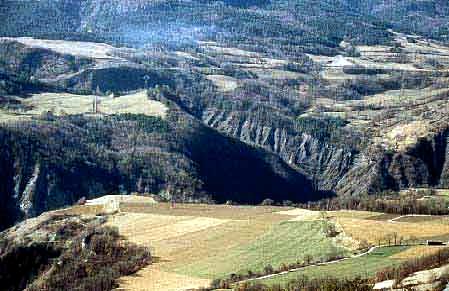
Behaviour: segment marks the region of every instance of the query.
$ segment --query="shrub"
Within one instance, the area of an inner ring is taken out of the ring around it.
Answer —
[[[274,200],[273,200],[269,198],[265,199],[261,202],[262,207],[263,206],[269,206],[274,205]]]
[[[123,240],[116,229],[99,225],[100,220],[96,219],[85,221],[73,216],[56,216],[46,221],[38,227],[42,233],[56,234],[55,239],[52,243],[45,241],[30,244],[25,241],[10,241],[6,239],[0,239],[0,286],[6,290],[21,290],[25,288],[30,291],[55,290],[81,290],[94,291],[111,290],[117,287],[116,278],[134,273],[143,267],[151,263],[151,255],[147,248],[140,247]]]

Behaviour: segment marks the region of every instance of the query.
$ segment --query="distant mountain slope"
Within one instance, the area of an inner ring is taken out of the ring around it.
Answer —
[[[0,117],[5,146],[0,149],[5,181],[0,187],[8,225],[23,213],[32,215],[46,209],[73,202],[82,195],[98,195],[120,192],[151,192],[165,196],[168,190],[176,189],[180,199],[199,201],[211,197],[217,201],[235,200],[244,203],[258,203],[264,198],[298,200],[319,199],[326,195],[363,195],[416,187],[449,187],[449,48],[447,41],[448,4],[443,1],[369,1],[341,0],[215,1],[85,0],[81,1],[44,0],[40,1],[2,1],[0,7],[0,35],[31,36],[42,38],[0,38]],[[151,102],[163,102],[170,107],[167,119],[137,115],[146,111]],[[144,98],[134,99],[131,112],[126,99],[136,92],[148,92],[149,102]],[[93,100],[104,101],[104,115],[92,115]],[[131,113],[118,116],[112,113]]]
[[[273,47],[270,40],[276,40],[278,46],[298,45],[309,51],[319,50],[321,45],[329,54],[344,39],[361,44],[381,44],[392,40],[391,35],[386,32],[386,28],[393,28],[408,33],[416,33],[444,41],[448,40],[447,20],[449,4],[445,1],[390,1],[372,0],[368,1],[342,0],[337,1],[321,0],[234,1],[193,1],[171,0],[163,1],[141,0],[121,1],[83,0],[79,1],[67,0],[20,1],[8,0],[0,3],[0,16],[1,22],[0,35],[50,37],[68,39],[80,38],[86,40],[105,40],[130,45],[163,44],[167,45],[192,44],[199,40],[213,39],[247,43],[262,42],[268,47]],[[282,51],[289,54],[288,47],[283,47]]]

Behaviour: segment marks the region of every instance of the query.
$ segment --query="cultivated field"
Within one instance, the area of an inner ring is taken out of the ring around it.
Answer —
[[[342,217],[336,215],[335,220],[341,225],[345,232],[347,234],[357,240],[365,240],[372,244],[388,244],[389,240],[391,244],[396,238],[396,241],[403,240],[407,241],[414,240],[423,242],[425,239],[440,238],[449,239],[449,221],[447,217],[443,217],[436,219],[414,218],[414,222],[409,220],[413,218],[405,218],[393,221],[389,219],[382,220],[378,219],[366,219]],[[367,230],[369,230],[369,235],[367,235]]]
[[[97,113],[106,115],[131,113],[132,114],[141,114],[149,116],[165,117],[168,109],[164,104],[158,101],[149,100],[146,95],[146,91],[142,90],[131,94],[122,96],[115,98],[107,96],[83,95],[79,95],[67,93],[45,93],[35,94],[29,98],[18,99],[25,108],[20,110],[14,110],[0,109],[0,121],[8,121],[29,119],[34,116],[38,116],[47,112],[52,112],[55,116],[82,114],[93,114],[93,108],[94,100],[97,99]]]
[[[358,258],[354,258],[332,264],[308,267],[296,272],[292,272],[285,275],[277,276],[269,279],[259,280],[259,282],[269,285],[280,284],[285,284],[294,279],[304,276],[311,278],[323,278],[334,277],[338,278],[365,277],[373,276],[379,270],[397,265],[404,261],[404,259],[396,258],[394,257],[402,252],[406,252],[409,248],[405,247],[394,247],[377,249],[377,250],[365,256]]]
[[[233,274],[246,274],[250,271],[261,272],[269,265],[276,269],[281,266],[301,262],[324,262],[336,257],[348,257],[346,260],[326,265],[307,267],[298,271],[261,280],[267,284],[283,283],[303,275],[312,277],[333,276],[351,277],[356,275],[370,276],[382,268],[399,264],[407,259],[435,252],[439,247],[413,246],[400,246],[382,247],[359,257],[353,255],[363,251],[354,249],[378,244],[378,237],[390,238],[393,245],[393,232],[399,237],[423,241],[429,238],[440,238],[449,237],[449,224],[446,217],[413,219],[407,217],[393,220],[395,216],[363,211],[348,211],[316,212],[285,207],[226,206],[221,205],[183,204],[171,205],[167,203],[138,203],[122,202],[118,213],[109,216],[107,224],[117,227],[120,233],[130,241],[149,247],[155,257],[155,263],[131,276],[120,279],[120,290],[182,290],[207,286],[215,279],[226,278]],[[72,212],[88,212],[89,207],[98,214],[98,205],[76,206]],[[333,225],[338,233],[329,235],[329,225]]]

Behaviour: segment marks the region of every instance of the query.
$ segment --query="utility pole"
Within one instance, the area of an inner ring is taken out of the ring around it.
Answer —
[[[93,107],[92,109],[94,114],[97,114],[98,112],[98,97],[96,94],[93,99]]]

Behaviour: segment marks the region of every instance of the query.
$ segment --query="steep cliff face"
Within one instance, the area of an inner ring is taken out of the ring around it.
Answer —
[[[447,188],[448,182],[448,148],[449,144],[448,137],[448,128],[434,135],[424,138],[405,152],[393,152],[370,148],[360,154],[351,168],[341,179],[336,187],[336,191],[341,194],[373,194],[388,190],[397,190],[418,187],[438,187]]]
[[[449,144],[448,137],[449,130],[445,129],[436,134],[419,140],[418,143],[413,146],[405,152],[391,153],[383,153],[383,157],[379,164],[378,172],[380,188],[385,190],[388,189],[403,189],[411,187],[447,187],[448,182],[447,177],[448,166],[447,159],[447,152]]]
[[[263,148],[279,156],[292,167],[306,174],[314,183],[316,189],[333,192],[337,194],[357,195],[381,192],[387,190],[397,190],[412,187],[448,187],[448,130],[444,130],[427,138],[423,138],[415,145],[404,152],[391,152],[384,150],[373,150],[374,145],[364,148],[360,150],[350,146],[354,141],[342,139],[332,142],[295,129],[294,122],[286,118],[273,118],[276,122],[270,121],[254,114],[234,112],[228,112],[221,110],[206,110],[203,115],[203,121],[210,126],[215,128],[222,132],[239,139],[246,143]]]
[[[434,186],[447,187],[448,183],[449,183],[447,174],[449,169],[448,159],[449,149],[449,127],[428,138],[421,139],[416,146],[408,153],[411,155],[421,160],[427,169],[429,177],[428,180],[428,184]]]
[[[354,150],[349,147],[345,147],[345,143],[337,144],[332,144],[326,141],[321,140],[305,132],[298,131],[295,127],[294,121],[290,118],[282,117],[265,118],[256,114],[236,112],[228,112],[221,110],[206,110],[203,115],[203,121],[208,125],[217,129],[222,132],[239,139],[246,143],[263,148],[279,156],[292,167],[304,173],[313,180],[316,188],[325,191],[333,191],[341,178],[351,167],[353,163],[354,154]]]

